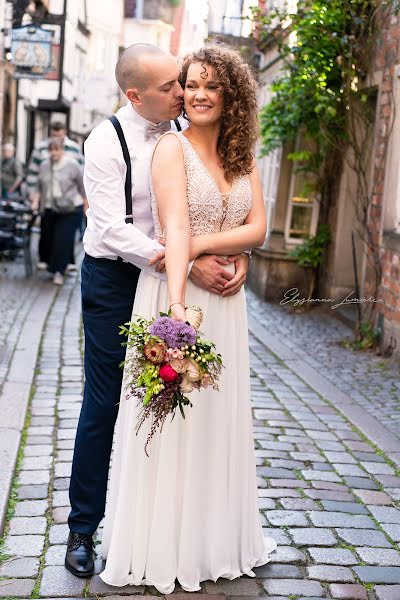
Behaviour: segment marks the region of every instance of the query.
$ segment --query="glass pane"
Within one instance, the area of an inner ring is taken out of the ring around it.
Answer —
[[[313,206],[312,204],[303,203],[301,204],[292,204],[292,211],[290,227],[289,232],[289,237],[294,238],[304,238],[310,235],[311,229]]]

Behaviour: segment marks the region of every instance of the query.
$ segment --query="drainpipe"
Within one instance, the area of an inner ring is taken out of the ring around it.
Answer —
[[[67,0],[64,0],[63,9],[63,14],[64,18],[61,26],[60,39],[60,48],[61,52],[60,61],[60,80],[58,97],[58,101],[62,101],[63,82],[64,76],[64,66],[65,44],[65,35],[67,12]]]

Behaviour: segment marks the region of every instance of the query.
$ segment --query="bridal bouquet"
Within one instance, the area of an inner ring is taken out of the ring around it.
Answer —
[[[136,434],[147,418],[153,417],[152,425],[145,446],[146,455],[148,445],[157,430],[161,431],[168,415],[174,418],[177,408],[185,419],[184,406],[193,406],[185,394],[210,386],[218,390],[218,380],[222,367],[222,357],[214,351],[215,347],[213,343],[201,338],[198,332],[203,316],[200,307],[193,306],[186,309],[186,322],[177,321],[162,312],[159,317],[149,321],[141,317],[120,327],[120,334],[129,337],[125,344],[134,349],[123,364],[128,373],[127,398],[136,397],[142,406],[136,428]]]

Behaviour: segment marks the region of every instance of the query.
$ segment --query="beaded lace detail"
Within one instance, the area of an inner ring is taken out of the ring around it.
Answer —
[[[251,208],[252,198],[250,179],[248,175],[234,179],[230,193],[221,194],[216,184],[190,142],[182,133],[174,132],[169,132],[163,135],[174,135],[181,141],[184,157],[184,164],[187,180],[187,192],[191,233],[192,237],[212,233],[229,230],[243,224]],[[156,200],[152,187],[152,209],[155,232],[155,237],[160,239],[165,237],[160,224]]]

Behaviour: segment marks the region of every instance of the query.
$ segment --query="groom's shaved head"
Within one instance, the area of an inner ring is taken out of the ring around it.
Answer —
[[[146,89],[151,74],[148,67],[151,59],[168,55],[159,48],[150,44],[141,44],[130,45],[120,56],[116,66],[115,73],[116,79],[121,91],[125,94],[127,89],[134,88],[141,90]]]

